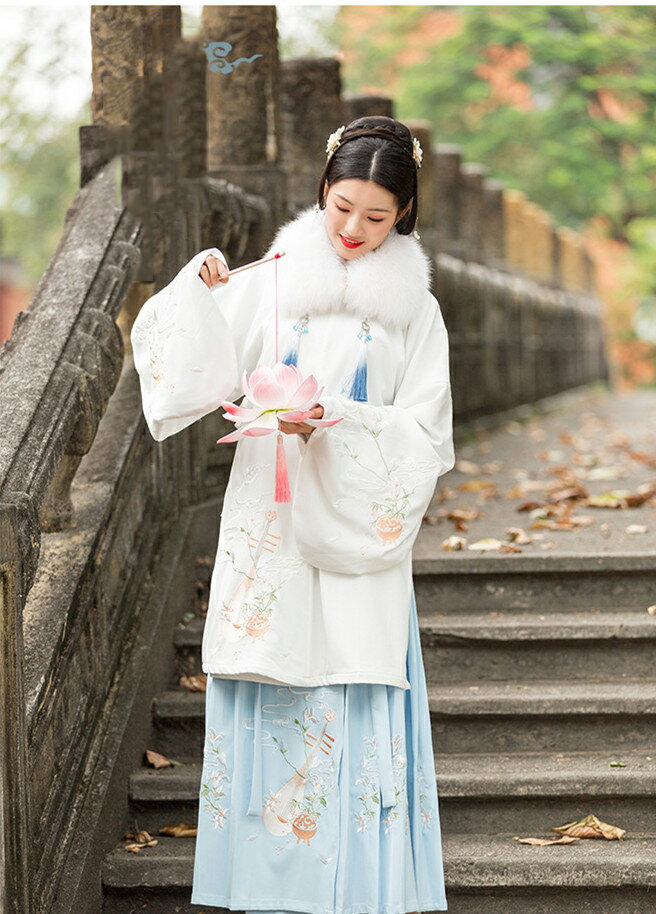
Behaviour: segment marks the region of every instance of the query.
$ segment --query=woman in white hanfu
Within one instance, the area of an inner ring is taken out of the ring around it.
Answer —
[[[412,576],[411,550],[439,477],[454,466],[448,336],[439,305],[431,290],[431,261],[417,241],[417,174],[423,151],[404,124],[388,117],[362,117],[330,135],[316,203],[280,227],[265,257],[284,250],[284,256],[229,276],[226,257],[216,247],[199,252],[168,285],[144,303],[130,334],[146,422],[158,442],[245,393],[241,407],[257,408],[257,391],[247,383],[257,366],[274,366],[279,345],[277,374],[314,375],[321,387],[304,422],[277,421],[270,434],[239,438],[224,499],[202,648],[202,669],[207,675],[205,737],[191,903],[237,910],[323,914],[395,914],[446,909],[438,802],[428,702]],[[276,462],[282,440],[291,497],[275,500]]]

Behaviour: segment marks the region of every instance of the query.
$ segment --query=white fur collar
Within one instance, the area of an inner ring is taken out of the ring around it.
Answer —
[[[279,314],[284,317],[298,317],[303,314],[347,311],[362,318],[373,318],[390,328],[407,327],[430,287],[432,262],[414,236],[399,235],[394,228],[380,246],[350,261],[343,260],[334,248],[327,233],[324,210],[316,211],[313,206],[305,209],[279,228],[265,256],[270,256],[277,250],[285,250],[285,256],[278,261]]]

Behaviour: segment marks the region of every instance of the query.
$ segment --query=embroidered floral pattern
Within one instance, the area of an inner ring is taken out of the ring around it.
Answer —
[[[226,756],[222,746],[225,734],[209,728],[205,743],[203,757],[203,779],[201,785],[199,797],[203,802],[202,809],[208,813],[215,828],[223,828],[229,810],[220,803],[221,798],[225,796],[224,785],[232,781],[228,771]]]
[[[364,749],[360,765],[360,775],[354,783],[363,785],[360,797],[360,811],[353,817],[358,832],[366,830],[371,822],[375,820],[381,805],[379,771],[377,756],[376,737],[367,737],[363,739]],[[408,829],[406,778],[407,763],[406,758],[402,750],[403,738],[400,734],[392,737],[392,765],[394,792],[394,802],[383,817],[386,834],[390,832],[395,823],[403,818]]]
[[[366,830],[371,822],[376,816],[380,809],[380,788],[378,780],[379,773],[378,769],[375,737],[364,737],[364,750],[360,765],[360,776],[356,779],[355,784],[362,784],[362,789],[359,798],[361,804],[360,811],[354,818],[358,832]]]
[[[377,410],[368,422],[357,422],[359,433],[367,436],[375,445],[375,461],[367,464],[362,460],[355,437],[352,443],[345,439],[341,443],[340,451],[351,459],[367,475],[361,478],[360,487],[374,492],[379,496],[370,502],[372,534],[385,543],[394,544],[404,530],[404,524],[411,506],[411,500],[420,481],[431,476],[436,469],[433,461],[407,456],[390,460],[385,456],[378,440],[383,430],[389,423],[382,410]]]
[[[247,526],[242,523],[225,538],[230,540],[230,547],[223,546],[218,551],[218,558],[229,563],[232,570],[232,578],[222,599],[222,631],[227,641],[235,642],[247,637],[253,642],[265,637],[270,628],[273,614],[281,587],[302,565],[302,559],[291,556],[278,557],[282,537],[275,531],[277,512],[271,508],[262,512],[257,512]]]
[[[160,291],[158,297],[166,296],[166,302],[159,302],[160,308],[153,307],[153,300],[148,302],[144,309],[139,315],[139,319],[135,321],[134,330],[135,337],[141,342],[145,342],[148,350],[150,369],[152,378],[155,384],[159,384],[164,376],[164,343],[175,331],[175,321],[173,317],[167,322],[162,322],[158,316],[161,310],[165,313],[166,309],[161,306],[170,302],[173,290],[171,283],[167,288]]]
[[[431,789],[429,783],[420,770],[417,776],[417,785],[420,809],[419,813],[422,830],[428,830],[432,828],[432,824],[435,819],[435,808]]]
[[[383,818],[385,826],[385,834],[389,833],[395,822],[399,821],[402,816],[407,825],[407,803],[406,782],[407,760],[402,750],[403,742],[403,736],[396,734],[392,739],[392,766],[394,782],[395,801]]]
[[[291,751],[287,742],[263,729],[263,739],[270,740],[266,744],[280,753],[292,772],[292,776],[274,791],[269,791],[263,808],[262,819],[265,826],[272,835],[296,837],[295,847],[304,842],[308,847],[319,827],[320,820],[336,784],[337,771],[331,752],[335,739],[328,731],[329,726],[336,717],[335,711],[315,694],[313,703],[311,693],[302,692],[306,705],[300,716],[278,715],[272,722],[293,732],[298,737],[294,741],[297,747],[300,739],[303,755],[300,764],[295,764],[299,753]],[[298,693],[291,686],[277,689],[281,695],[289,697],[290,701],[284,705],[289,708],[296,703]],[[278,713],[270,709],[278,706],[263,706],[262,713]]]

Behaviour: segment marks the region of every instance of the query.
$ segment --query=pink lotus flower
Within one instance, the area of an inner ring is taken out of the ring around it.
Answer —
[[[296,366],[277,362],[273,367],[259,366],[248,377],[245,370],[242,377],[242,386],[247,399],[255,405],[251,407],[238,406],[229,401],[222,401],[221,405],[225,409],[224,418],[234,421],[238,428],[219,439],[217,443],[233,442],[245,436],[263,436],[279,431],[278,420],[279,416],[289,422],[305,422],[316,427],[333,425],[342,420],[342,416],[335,419],[310,419],[310,412],[325,387],[320,387],[315,377],[309,374],[304,380]]]

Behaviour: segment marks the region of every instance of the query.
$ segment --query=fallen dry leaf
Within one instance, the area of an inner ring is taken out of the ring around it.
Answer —
[[[643,453],[630,450],[625,451],[629,457],[638,461],[646,464],[651,467],[656,467],[656,455],[648,455]]]
[[[171,826],[165,826],[159,829],[159,833],[175,837],[194,837],[197,833],[197,827],[191,826],[185,823],[181,823]]]
[[[497,550],[504,546],[508,545],[501,541],[492,537],[485,537],[469,545],[468,550],[488,551]]]
[[[477,479],[460,484],[457,488],[461,491],[466,491],[480,492],[485,497],[490,497],[496,493],[497,487],[491,480]]]
[[[135,832],[127,832],[124,836],[124,840],[132,839],[136,842],[141,843],[146,843],[152,839],[151,835],[147,831],[142,829]]]
[[[457,471],[473,475],[481,472],[481,468],[480,465],[464,459],[460,459],[456,461],[454,469]]]
[[[648,529],[646,525],[639,525],[636,524],[632,525],[628,525],[625,530],[626,533],[630,535],[643,534],[648,532]]]
[[[517,527],[510,527],[506,529],[505,534],[509,537],[512,542],[522,545],[531,543],[534,539],[521,528]]]
[[[152,750],[146,750],[145,755],[148,763],[157,769],[170,766],[173,764],[168,758]]]
[[[626,834],[626,830],[620,828],[603,822],[594,814],[590,814],[576,821],[563,826],[551,828],[552,830],[564,835],[581,838],[591,838],[620,839]]]
[[[532,501],[528,501],[523,503],[516,508],[517,511],[532,511],[541,509],[545,507],[541,502]]]
[[[558,489],[549,493],[550,500],[555,503],[571,499],[587,498],[588,494],[587,489],[581,485],[576,485],[574,486],[570,486],[563,489]]]
[[[546,461],[562,461],[565,457],[565,453],[560,450],[543,450],[536,453],[539,460]]]
[[[514,840],[517,840],[519,843],[538,846],[546,846],[562,844],[571,844],[579,839],[569,836],[563,836],[560,838],[550,839],[544,838],[523,838],[515,837]]]
[[[157,839],[153,839],[147,831],[143,830],[140,830],[135,833],[129,832],[124,835],[124,840],[129,840],[132,842],[124,846],[124,850],[134,853],[140,853],[143,847],[152,846],[156,846],[158,842]]]
[[[206,686],[207,674],[202,673],[200,674],[188,676],[184,675],[180,677],[179,684],[190,691],[206,691]]]
[[[463,549],[467,542],[465,538],[454,535],[452,535],[443,540],[440,548],[446,551],[455,551]]]
[[[544,491],[548,484],[542,480],[525,480],[518,483],[510,489],[505,492],[507,498],[520,498],[533,491]]]
[[[478,509],[473,507],[467,507],[465,508],[456,508],[451,510],[446,513],[446,517],[451,520],[471,521],[480,517],[482,512]]]
[[[529,529],[538,529],[542,528],[554,530],[573,530],[582,526],[586,526],[594,522],[592,518],[580,515],[582,516],[573,516],[559,520],[553,520],[538,518],[531,524]]]
[[[656,604],[652,604],[654,605],[650,605],[647,609],[647,612],[651,615],[656,615]]]
[[[593,507],[608,508],[616,508],[623,509],[641,506],[656,493],[656,487],[650,486],[643,492],[632,493],[627,490],[616,490],[604,493],[600,495],[591,497],[586,500],[585,504]]]

